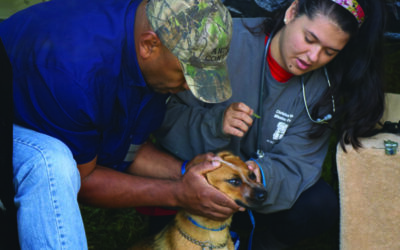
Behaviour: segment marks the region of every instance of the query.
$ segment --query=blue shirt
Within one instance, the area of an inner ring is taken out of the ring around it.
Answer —
[[[140,145],[147,139],[150,133],[159,127],[164,116],[166,95],[156,93],[146,86],[137,62],[134,40],[134,23],[136,10],[141,0],[71,0],[65,1],[56,0],[35,5],[19,12],[0,23],[0,34],[13,67],[15,123],[58,138],[69,146],[78,164],[86,163],[98,155],[98,164],[116,168],[125,158],[131,144]]]

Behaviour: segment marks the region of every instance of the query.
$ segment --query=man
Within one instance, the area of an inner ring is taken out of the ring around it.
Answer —
[[[20,243],[22,248],[84,249],[87,245],[76,196],[85,204],[106,207],[128,207],[151,206],[183,207],[194,213],[201,214],[214,219],[224,219],[240,208],[224,195],[208,185],[202,173],[220,165],[211,153],[195,157],[198,164],[190,161],[183,176],[181,172],[181,161],[160,151],[148,141],[149,134],[159,126],[163,118],[167,94],[189,89],[201,100],[208,102],[220,102],[229,98],[231,94],[225,62],[231,37],[231,19],[228,12],[219,0],[188,1],[174,0],[126,1],[120,0],[71,0],[67,1],[51,1],[33,6],[17,13],[0,24],[0,34],[13,67],[14,106],[15,110],[14,141],[14,183],[16,191],[15,202],[17,206]]]

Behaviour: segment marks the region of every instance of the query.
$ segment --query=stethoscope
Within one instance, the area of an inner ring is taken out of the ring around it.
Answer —
[[[259,96],[258,114],[263,115],[263,106],[262,102],[264,93],[265,75],[265,71],[267,59],[267,55],[271,40],[274,34],[271,32],[266,44],[264,51],[264,55],[262,63],[261,80]],[[318,124],[322,124],[327,123],[332,118],[332,114],[327,114],[322,118],[312,119],[307,103],[306,97],[304,80],[304,76],[302,74],[301,79],[302,91],[303,95],[303,99],[306,111],[308,116],[311,121]],[[262,119],[258,119],[257,124],[257,145],[256,158],[259,159],[264,157],[265,155],[264,151],[261,148],[261,141]],[[326,78],[329,87],[330,89],[331,85],[327,69],[328,68],[324,67],[325,78]],[[335,104],[333,96],[331,95],[333,114],[335,111]]]

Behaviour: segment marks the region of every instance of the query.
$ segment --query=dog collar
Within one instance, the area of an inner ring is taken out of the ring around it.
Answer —
[[[204,250],[208,248],[209,250],[216,249],[220,249],[226,247],[228,242],[229,238],[227,237],[225,242],[217,245],[212,244],[210,241],[200,241],[195,239],[186,233],[178,227],[178,230],[181,235],[186,239],[191,242],[199,246]]]
[[[191,217],[189,216],[187,216],[188,220],[198,227],[199,227],[206,230],[213,231],[221,231],[225,229],[225,228],[229,225],[225,224],[220,227],[215,229],[213,228],[208,228],[204,226],[201,225]]]

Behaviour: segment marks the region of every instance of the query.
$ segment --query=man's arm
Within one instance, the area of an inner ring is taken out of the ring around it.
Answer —
[[[177,180],[177,179],[181,178],[180,166],[182,165],[182,161],[176,158],[171,155],[161,151],[152,143],[150,141],[146,141],[140,148],[136,154],[134,160],[131,164],[126,171],[127,172],[134,175],[148,177]],[[151,166],[148,166],[150,162]]]
[[[91,205],[106,207],[121,207],[154,206],[182,207],[195,214],[203,215],[212,219],[221,220],[225,219],[240,208],[235,202],[213,187],[209,185],[203,174],[219,166],[219,161],[213,161],[214,157],[211,153],[205,155],[199,156],[188,164],[188,169],[184,176],[174,179],[166,179],[152,178],[123,173],[102,166],[96,165],[96,158],[89,163],[78,165],[78,169],[80,170],[82,183],[79,198],[80,202]],[[132,166],[138,165],[138,169],[152,168],[155,161],[155,172],[159,173],[171,168],[174,174],[169,177],[175,178],[175,173],[179,173],[180,169],[180,162],[175,159],[168,159],[168,156],[154,148],[145,148],[139,155],[138,162]],[[155,150],[153,154],[141,157],[140,154],[150,152],[146,150]],[[161,166],[159,159],[163,159],[165,163]],[[174,162],[174,165],[167,165]],[[140,169],[138,172],[143,173]],[[201,162],[196,164],[193,162]]]

